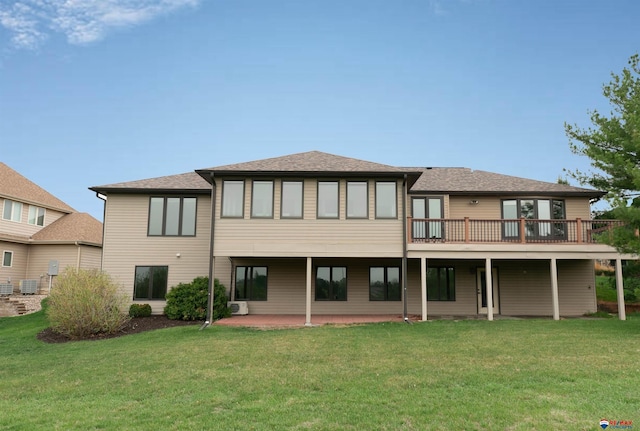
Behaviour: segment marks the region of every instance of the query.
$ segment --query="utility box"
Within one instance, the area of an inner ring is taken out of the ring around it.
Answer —
[[[59,268],[59,264],[57,260],[50,260],[49,263],[48,271],[48,275],[52,276],[57,275],[58,275]]]

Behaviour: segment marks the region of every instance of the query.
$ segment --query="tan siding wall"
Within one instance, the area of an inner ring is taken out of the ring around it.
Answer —
[[[80,246],[81,249],[80,254],[80,268],[87,269],[100,269],[101,267],[102,250],[98,247]]]
[[[109,195],[107,200],[105,222],[106,227],[103,248],[103,269],[111,275],[117,282],[122,284],[122,292],[132,299],[135,270],[135,266],[168,266],[168,288],[182,282],[189,282],[195,277],[208,275],[209,236],[210,230],[210,197],[199,195],[197,205],[196,237],[147,237],[149,195]],[[155,314],[163,313],[165,301],[153,301],[136,301],[150,303]],[[180,252],[180,258],[175,256]]]
[[[18,291],[19,287],[19,280],[24,279],[27,273],[28,259],[28,254],[29,252],[28,245],[0,241],[0,283],[4,284],[10,281],[14,286],[14,291]],[[9,251],[13,252],[11,267],[3,267],[2,265],[3,251]]]
[[[452,196],[449,200],[450,218],[457,219],[468,217],[474,219],[499,219],[502,217],[501,210],[501,201],[508,197],[488,196]],[[584,221],[590,219],[590,207],[588,198],[580,198],[572,197],[564,199],[567,219],[571,219],[582,218]],[[475,205],[468,203],[475,198],[479,203]]]
[[[47,276],[50,260],[57,260],[59,265],[59,274],[68,267],[77,268],[78,256],[78,247],[72,244],[64,245],[49,245],[39,244],[30,246],[29,264],[27,278],[30,279],[39,279],[39,291],[43,292],[48,289],[49,277]],[[56,278],[54,275],[53,280],[54,287]]]
[[[597,311],[597,303],[595,287],[594,261],[588,260],[581,260],[565,261],[559,260],[557,263],[558,268],[559,302],[560,314],[563,316],[578,316]]]
[[[22,210],[20,223],[3,219],[2,216],[4,208],[4,199],[0,199],[0,232],[13,235],[31,236],[60,218],[65,214],[61,212],[49,209],[45,209],[45,218],[43,227],[28,224],[29,204],[22,203]]]

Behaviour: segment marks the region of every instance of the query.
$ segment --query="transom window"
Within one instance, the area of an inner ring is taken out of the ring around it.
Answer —
[[[370,301],[401,301],[400,267],[370,267],[370,280],[369,295]]]
[[[149,211],[148,236],[194,236],[196,224],[196,207],[197,199],[194,197],[151,197]]]
[[[134,300],[164,300],[167,292],[168,270],[168,266],[136,266],[135,270],[134,293]]]
[[[258,218],[269,218],[273,217],[273,181],[255,180],[257,181],[253,181],[251,217]]]
[[[222,217],[235,217],[242,218],[244,215],[244,181],[240,180],[229,180],[223,181],[222,202]]]
[[[319,301],[347,301],[347,267],[317,267],[316,272],[315,295],[315,299]]]
[[[317,200],[317,218],[339,218],[339,185],[338,181],[318,181]]]
[[[40,207],[34,206],[29,206],[28,224],[40,226],[44,226],[45,209]]]
[[[282,181],[281,204],[281,218],[302,218],[303,214],[303,181]]]
[[[526,220],[565,220],[565,204],[563,200],[549,199],[509,199],[502,201],[502,215],[503,219],[516,219],[523,218]],[[566,224],[561,222],[552,223],[536,222],[525,222],[525,234],[527,237],[548,238],[556,238],[565,237],[566,233]],[[520,231],[519,222],[504,222],[504,237],[516,238],[520,236]]]
[[[347,218],[368,218],[368,185],[366,181],[349,181],[347,184]]]
[[[427,299],[430,301],[455,301],[455,271],[453,267],[429,267],[427,270]]]
[[[235,300],[266,301],[267,299],[267,267],[261,266],[237,266],[235,273]]]
[[[397,186],[396,182],[376,182],[376,218],[397,218],[397,199],[396,195],[397,191]]]
[[[2,266],[5,267],[10,267],[12,266],[13,252],[11,251],[4,251],[3,253]]]
[[[13,201],[11,200],[5,199],[4,202],[3,215],[3,219],[17,222],[21,222],[22,212],[22,203]]]

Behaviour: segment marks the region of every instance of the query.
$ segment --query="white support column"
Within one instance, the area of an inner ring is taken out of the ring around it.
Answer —
[[[486,258],[485,266],[486,286],[486,292],[487,314],[487,320],[492,321],[494,320],[493,311],[493,295],[492,272],[492,264],[490,258]]]
[[[421,290],[422,312],[422,321],[427,321],[427,281],[426,283],[427,274],[426,257],[421,257]]]
[[[305,326],[312,326],[311,319],[311,298],[312,290],[311,286],[312,276],[312,258],[308,256],[307,260],[306,271],[306,315]]]
[[[551,286],[552,288],[552,297],[553,319],[558,320],[560,319],[559,306],[558,283],[557,272],[557,261],[554,257],[550,261]]]
[[[626,320],[626,314],[624,298],[624,291],[623,289],[624,285],[622,271],[622,263],[621,259],[616,259],[616,269],[615,267],[616,279],[617,300],[618,306],[618,315],[620,320]]]

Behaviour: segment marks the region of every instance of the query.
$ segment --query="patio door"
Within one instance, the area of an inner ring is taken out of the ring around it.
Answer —
[[[488,310],[486,292],[487,287],[486,282],[486,272],[485,268],[478,268],[476,280],[477,288],[477,292],[478,314],[488,314]],[[497,268],[492,268],[492,273],[493,313],[495,314],[499,314],[499,297],[498,274]]]
[[[412,226],[413,239],[424,240],[441,240],[445,238],[444,231],[444,223],[442,219],[444,215],[443,201],[442,197],[416,197],[412,199],[412,215],[413,219]],[[429,219],[435,219],[430,221]]]

